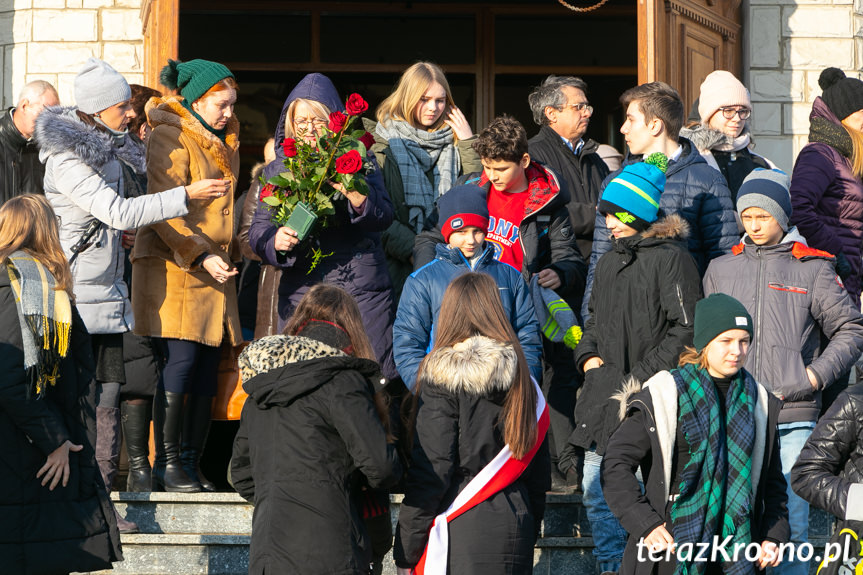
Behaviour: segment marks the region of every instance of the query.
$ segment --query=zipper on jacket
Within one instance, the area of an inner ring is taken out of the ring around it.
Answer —
[[[682,290],[679,283],[676,283],[676,290],[680,307],[683,317],[684,325],[689,325],[688,316],[685,309],[683,297]]]
[[[755,252],[759,263],[756,284],[756,316],[755,327],[753,335],[753,339],[759,338],[761,333],[762,309],[764,296],[762,282],[764,263],[761,247],[756,247]],[[752,374],[757,377],[760,372],[760,365],[763,346],[759,346],[755,360],[755,366]]]

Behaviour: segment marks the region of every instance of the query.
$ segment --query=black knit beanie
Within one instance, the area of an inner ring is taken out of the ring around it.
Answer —
[[[701,352],[707,344],[723,332],[735,329],[745,329],[753,338],[753,321],[745,307],[737,299],[722,293],[714,293],[696,303],[694,323],[694,337],[693,341],[696,351]]]
[[[823,91],[821,97],[833,113],[841,120],[863,108],[863,81],[855,78],[848,78],[843,71],[837,68],[832,67],[826,69],[820,74],[818,82]]]

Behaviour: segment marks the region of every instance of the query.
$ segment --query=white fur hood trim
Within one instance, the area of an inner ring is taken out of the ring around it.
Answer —
[[[505,391],[511,387],[517,371],[517,357],[513,346],[482,336],[474,336],[452,346],[433,350],[426,362],[425,367],[419,378],[423,385],[435,385],[454,393],[461,391],[474,395],[484,395],[494,391]]]

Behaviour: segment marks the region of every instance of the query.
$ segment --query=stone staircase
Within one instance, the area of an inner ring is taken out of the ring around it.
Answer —
[[[247,573],[253,507],[235,493],[111,493],[119,512],[139,525],[141,533],[121,536],[126,561],[116,563],[113,570],[89,574],[91,575],[239,575]],[[578,493],[549,493],[541,537],[536,546],[534,573],[538,575],[588,575],[594,573],[593,545],[588,521]],[[826,514],[813,510],[810,519],[810,537],[817,546],[822,546],[829,536],[830,520]],[[397,518],[401,496],[392,497],[392,516],[394,524]],[[389,559],[385,561],[384,575],[395,575],[395,565]],[[813,561],[812,574],[817,567]]]

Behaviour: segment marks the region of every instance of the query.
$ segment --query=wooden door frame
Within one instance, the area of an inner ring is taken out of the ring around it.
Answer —
[[[177,59],[179,47],[179,0],[143,0],[141,8],[141,18],[143,26],[144,44],[144,81],[147,86],[157,86],[165,95],[173,92],[159,82],[160,71],[168,59]]]

